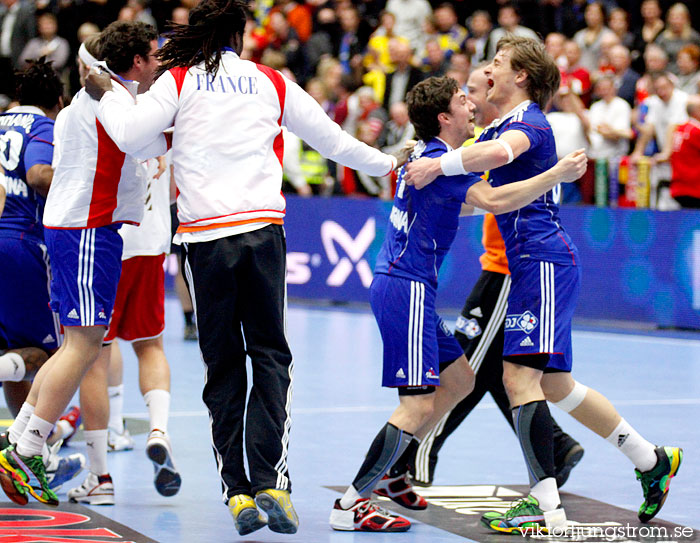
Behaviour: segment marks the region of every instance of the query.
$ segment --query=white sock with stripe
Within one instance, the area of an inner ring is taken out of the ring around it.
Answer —
[[[29,404],[25,400],[17,416],[8,430],[8,437],[11,443],[17,443],[25,429],[30,418],[33,415],[35,407]]]
[[[103,475],[108,473],[107,459],[108,437],[108,430],[106,429],[83,431],[87,449],[88,462],[90,471],[98,475]]]
[[[150,425],[150,430],[158,429],[167,434],[167,429],[169,413],[170,399],[170,392],[162,389],[153,389],[144,394],[143,398],[148,408]]]
[[[36,414],[32,414],[23,433],[17,442],[16,449],[17,453],[23,456],[39,456],[43,454],[43,447],[48,437],[54,426],[54,424],[38,417]]]
[[[648,471],[654,467],[657,462],[657,458],[654,445],[642,437],[623,417],[618,425],[606,439],[610,443],[630,459],[638,470],[642,472]]]
[[[122,434],[124,431],[123,416],[123,403],[124,397],[123,395],[124,385],[120,383],[120,385],[108,387],[109,405],[110,413],[108,427],[110,429],[118,434]]]

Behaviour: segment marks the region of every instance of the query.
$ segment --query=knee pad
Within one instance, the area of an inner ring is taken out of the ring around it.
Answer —
[[[566,412],[569,413],[579,406],[581,404],[585,397],[588,387],[576,381],[572,390],[566,397],[557,402],[553,402],[553,405]]]

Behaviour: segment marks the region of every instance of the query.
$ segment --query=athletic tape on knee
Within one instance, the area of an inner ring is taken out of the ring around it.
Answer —
[[[569,413],[575,409],[581,404],[585,397],[588,389],[586,386],[578,382],[575,382],[574,387],[568,395],[558,402],[553,402],[553,405],[565,412]]]
[[[413,435],[405,432],[391,424],[387,423],[377,436],[371,446],[367,456],[354,481],[353,485],[359,494],[364,497],[369,497],[377,483],[402,454],[413,439]]]

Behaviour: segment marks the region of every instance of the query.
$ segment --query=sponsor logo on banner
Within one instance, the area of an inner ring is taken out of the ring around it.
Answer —
[[[354,238],[337,222],[329,220],[322,223],[320,233],[326,261],[334,268],[324,281],[328,286],[337,287],[343,286],[351,275],[356,272],[364,288],[369,288],[373,278],[372,270],[365,256],[376,235],[376,222],[374,217],[369,217]],[[287,257],[287,283],[292,284],[305,284],[310,281],[315,269],[319,268],[324,261],[323,256],[317,253],[312,254],[301,252],[288,252]]]
[[[525,334],[529,334],[535,329],[539,322],[536,316],[529,311],[525,311],[523,314],[517,314],[507,315],[505,321],[505,332],[520,331],[527,333]]]

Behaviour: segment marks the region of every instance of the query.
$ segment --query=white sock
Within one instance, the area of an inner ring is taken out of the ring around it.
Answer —
[[[8,436],[11,443],[17,443],[25,429],[30,418],[33,415],[35,407],[29,404],[25,400],[16,418],[8,430]]]
[[[343,509],[347,509],[354,505],[358,499],[362,499],[362,497],[357,491],[353,485],[350,485],[343,496],[340,500],[340,504]]]
[[[23,433],[17,442],[16,449],[19,455],[28,456],[33,456],[42,455],[43,447],[48,437],[54,426],[54,424],[41,418],[34,414],[32,414]]]
[[[548,477],[533,485],[529,493],[538,500],[540,507],[543,511],[551,511],[557,508],[561,503],[555,477]]]
[[[18,353],[11,352],[0,356],[0,382],[5,381],[18,382],[23,380],[26,373],[26,369],[24,361]]]
[[[88,463],[90,471],[98,475],[108,474],[107,459],[108,437],[108,429],[98,430],[84,431],[83,433],[87,448]]]
[[[66,420],[59,420],[56,424],[57,431],[60,431],[60,439],[66,439],[72,435],[75,431],[72,425]]]
[[[610,443],[628,457],[639,471],[643,472],[648,471],[654,467],[657,462],[657,458],[654,445],[645,439],[623,418],[618,425],[606,439]]]
[[[123,393],[124,387],[122,383],[120,385],[108,387],[110,415],[109,419],[108,428],[121,435],[124,431],[123,414],[123,399],[124,401]]]
[[[150,430],[158,429],[167,434],[167,429],[169,413],[170,399],[170,392],[162,389],[153,389],[144,394],[143,398],[148,408],[150,424]]]

